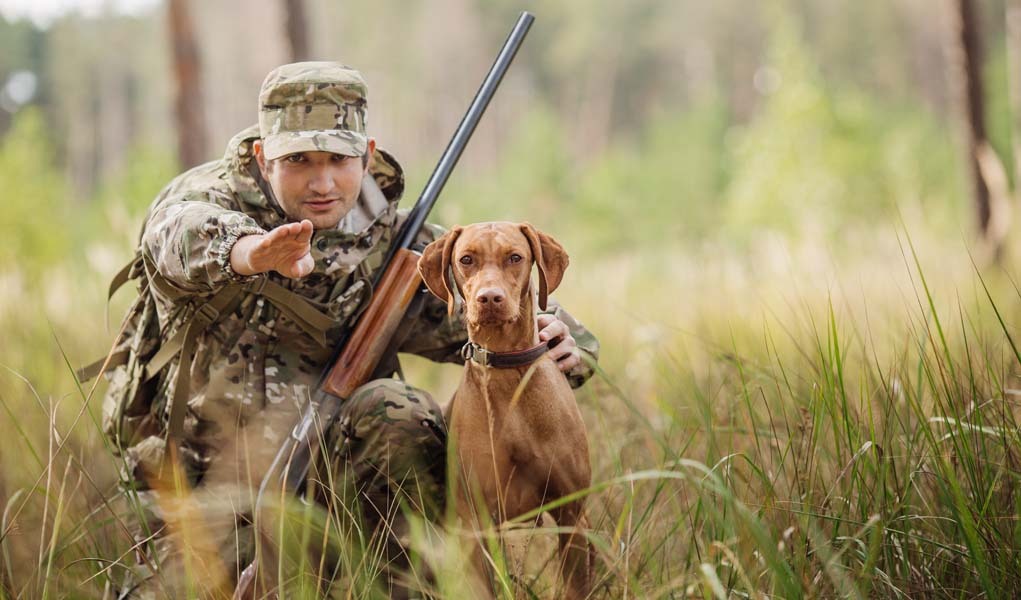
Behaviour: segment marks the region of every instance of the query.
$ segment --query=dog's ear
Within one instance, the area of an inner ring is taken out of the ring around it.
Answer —
[[[429,291],[436,296],[447,303],[449,316],[453,314],[455,306],[455,295],[453,291],[453,284],[448,276],[452,255],[456,241],[462,231],[461,226],[456,226],[442,236],[431,243],[424,249],[423,254],[418,262],[418,269]]]
[[[552,237],[534,228],[531,223],[520,223],[520,229],[528,241],[533,257],[539,273],[539,289],[538,302],[540,309],[546,310],[548,297],[559,285],[565,271],[569,264],[569,257],[563,247]]]

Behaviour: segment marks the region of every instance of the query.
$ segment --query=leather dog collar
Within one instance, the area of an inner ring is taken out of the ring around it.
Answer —
[[[509,368],[525,366],[530,364],[537,360],[560,342],[559,336],[529,349],[509,352],[495,352],[488,350],[473,342],[469,341],[462,347],[460,354],[466,361],[470,360],[482,366],[497,368]]]

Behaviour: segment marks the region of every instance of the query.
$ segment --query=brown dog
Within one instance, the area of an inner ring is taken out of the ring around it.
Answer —
[[[470,340],[464,351],[466,360],[463,378],[452,402],[449,428],[466,485],[460,485],[457,513],[463,522],[478,524],[482,508],[497,524],[534,509],[551,500],[590,486],[591,472],[585,426],[567,380],[539,342],[531,268],[534,263],[539,271],[538,307],[546,308],[548,294],[559,285],[569,260],[560,243],[526,223],[499,222],[456,227],[428,246],[419,262],[419,270],[430,291],[448,303],[448,312],[454,314],[457,293],[464,298],[464,316]],[[559,535],[563,574],[569,598],[583,598],[589,594],[592,547],[577,529],[588,527],[580,499],[551,511],[557,525],[566,531]],[[484,558],[479,547],[475,560],[484,567]]]

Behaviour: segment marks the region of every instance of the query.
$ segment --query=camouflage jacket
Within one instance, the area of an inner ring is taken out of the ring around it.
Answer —
[[[133,350],[137,363],[112,372],[112,384],[104,406],[104,426],[124,453],[132,479],[138,480],[162,459],[170,405],[178,370],[189,361],[178,356],[158,368],[160,373],[147,372],[145,362],[159,346],[180,333],[208,299],[229,284],[254,283],[196,337],[188,382],[187,410],[182,420],[182,455],[191,473],[204,473],[230,433],[224,430],[242,425],[271,406],[295,409],[307,402],[343,330],[363,308],[369,296],[369,285],[406,214],[396,208],[404,187],[402,168],[390,154],[378,149],[368,172],[378,186],[365,185],[357,204],[335,229],[315,231],[311,244],[314,272],[296,281],[272,273],[245,278],[231,271],[228,258],[233,244],[240,236],[265,232],[288,221],[268,192],[252,154],[252,142],[258,138],[258,127],[250,127],[233,137],[222,159],[193,168],[173,180],[154,200],[143,228],[140,257],[136,264],[142,292],[133,309],[136,319],[122,336],[122,346]],[[468,336],[458,316],[448,317],[445,305],[423,289],[399,330],[398,350],[445,362],[464,362],[459,353]],[[283,304],[259,292],[261,281],[272,282],[300,296],[333,321],[318,341]],[[599,342],[555,303],[550,308],[569,325],[583,353],[595,360]],[[585,360],[567,376],[575,388],[593,373]],[[418,240],[424,245],[439,235],[443,229],[428,224]],[[266,441],[277,444],[288,431],[266,431]]]

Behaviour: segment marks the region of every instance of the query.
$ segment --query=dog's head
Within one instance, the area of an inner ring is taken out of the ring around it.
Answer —
[[[515,321],[524,310],[533,311],[531,297],[531,266],[536,264],[539,275],[539,307],[545,310],[548,296],[558,286],[569,263],[568,255],[555,239],[537,230],[529,223],[494,222],[455,227],[427,247],[419,261],[418,268],[429,290],[448,304],[448,314],[454,314],[456,288],[465,300],[467,323],[474,325],[494,325]]]

